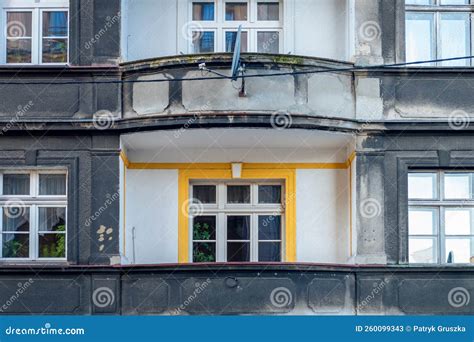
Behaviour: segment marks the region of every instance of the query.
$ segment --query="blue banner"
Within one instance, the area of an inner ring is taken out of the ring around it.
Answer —
[[[229,316],[207,317],[202,316],[170,317],[76,316],[0,316],[0,341],[101,341],[118,341],[209,342],[217,341],[234,342],[269,341],[273,342],[328,341],[404,341],[446,341],[453,342],[457,341],[474,342],[474,318],[465,316],[459,317],[444,316],[416,317],[405,316],[399,317],[385,316],[381,317],[321,316],[304,317],[284,316],[275,317],[261,316],[245,316],[233,317]]]

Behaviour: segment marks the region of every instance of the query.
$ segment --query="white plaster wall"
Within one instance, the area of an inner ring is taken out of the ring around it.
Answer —
[[[126,231],[126,252],[122,262],[127,263],[142,264],[177,263],[178,259],[178,217],[177,213],[178,203],[178,170],[133,170],[127,169],[126,174],[126,213],[125,217]],[[135,260],[133,258],[133,247],[132,232],[135,226]]]
[[[182,32],[189,20],[189,9],[187,0],[124,0],[124,6],[127,11],[124,17],[122,33],[127,37],[122,37],[123,47],[123,58],[128,61],[188,53],[188,43],[185,36]],[[284,52],[288,53],[341,60],[347,59],[348,53],[348,23],[347,0],[284,0]]]
[[[297,218],[296,222],[297,236],[297,262],[330,263],[348,263],[349,253],[349,195],[348,190],[349,176],[347,170],[321,170],[297,170],[296,182],[297,186],[297,205],[296,212]]]

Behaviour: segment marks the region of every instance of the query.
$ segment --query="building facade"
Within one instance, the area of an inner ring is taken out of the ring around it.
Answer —
[[[474,171],[472,77],[472,36],[471,23],[474,7],[470,0],[101,0],[1,0],[0,79],[0,204],[3,213],[0,228],[0,312],[6,314],[116,314],[133,315],[256,314],[318,315],[327,314],[474,314]],[[241,41],[240,77],[231,79],[235,41]]]

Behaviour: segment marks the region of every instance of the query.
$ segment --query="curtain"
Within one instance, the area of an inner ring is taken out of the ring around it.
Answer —
[[[65,224],[65,208],[61,208],[51,207],[46,208],[42,207],[43,208],[39,208],[39,231],[58,231],[58,226],[61,226]]]
[[[42,174],[39,181],[40,187],[39,191],[40,195],[66,195],[66,176],[62,174]]]
[[[30,174],[3,174],[3,195],[30,195]]]

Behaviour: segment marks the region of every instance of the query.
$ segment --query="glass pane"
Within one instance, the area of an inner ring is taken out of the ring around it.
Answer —
[[[440,0],[440,4],[443,5],[465,5],[469,4],[469,0]],[[414,0],[410,0],[412,1]]]
[[[193,3],[193,20],[198,21],[213,21],[214,19],[214,3]]]
[[[258,8],[257,17],[259,21],[278,21],[279,19],[279,4],[278,2],[274,2],[270,3],[268,2],[264,2],[262,3],[258,3]]]
[[[466,56],[470,55],[470,13],[442,13],[440,17],[440,48],[441,52],[439,57],[442,59]],[[470,61],[466,59],[464,60],[448,61],[440,63],[443,66],[463,66],[470,65]]]
[[[193,240],[216,240],[216,216],[199,216],[193,218]]]
[[[409,263],[437,263],[436,259],[434,245],[434,239],[416,239],[412,238],[414,239],[409,239]]]
[[[471,196],[470,174],[445,174],[444,179],[444,190],[446,199],[469,199]]]
[[[227,240],[250,240],[250,216],[227,216]]]
[[[19,203],[18,205],[12,203],[11,205],[3,207],[3,232],[28,232],[30,228],[30,208],[23,205]]]
[[[279,32],[275,31],[276,32],[258,32],[257,35],[257,44],[258,44],[257,48],[259,53],[267,53],[278,54],[279,52]]]
[[[216,260],[216,244],[211,242],[207,243],[194,243],[193,246],[193,262],[203,263],[204,262],[215,262]]]
[[[281,204],[281,188],[283,188],[279,185],[259,185],[258,190],[258,202],[261,204]]]
[[[445,248],[446,262],[451,263],[470,263],[474,262],[473,245],[473,239],[446,239]]]
[[[248,242],[228,242],[227,245],[227,261],[230,262],[246,262],[250,261],[250,243]]]
[[[406,12],[406,61],[409,62],[430,60],[435,59],[434,28],[434,14],[426,13],[420,13]]]
[[[42,63],[67,63],[67,59],[68,39],[53,39],[49,38],[47,39],[43,39],[42,52]]]
[[[3,195],[30,195],[30,174],[3,174]]]
[[[471,224],[471,209],[445,209],[445,235],[472,235]]]
[[[194,186],[193,187],[193,198],[198,201],[205,204],[215,204],[216,202],[216,186],[212,185],[196,185]]]
[[[66,231],[65,216],[66,212],[66,208],[48,207],[39,207],[39,231],[58,231],[62,232]]]
[[[409,209],[409,235],[431,235],[436,234],[436,221],[437,223],[436,214],[436,209],[423,209],[418,208],[414,209]]]
[[[32,12],[7,12],[7,19],[6,36],[9,38],[32,37]]]
[[[434,173],[412,173],[408,175],[408,195],[409,199],[436,199],[436,183],[437,175]]]
[[[258,260],[262,262],[262,261],[273,262],[277,262],[281,261],[281,243],[279,242],[260,242],[259,245],[259,256]]]
[[[237,3],[227,2],[226,4],[225,17],[227,21],[246,21],[248,17],[247,12],[247,3],[243,3],[235,2]]]
[[[226,52],[234,52],[235,45],[237,36],[237,32],[226,32]],[[241,32],[241,52],[247,52],[248,50],[248,36],[247,32]]]
[[[434,0],[406,0],[406,5],[429,5],[434,3]]]
[[[2,246],[2,258],[29,258],[29,234],[2,234],[3,241]]]
[[[39,258],[65,258],[66,245],[66,234],[39,234]]]
[[[227,203],[233,204],[242,203],[250,203],[250,186],[227,186]]]
[[[66,195],[66,175],[62,174],[39,174],[39,195]]]
[[[31,39],[7,39],[7,63],[31,63],[32,57],[31,51],[32,51]]]
[[[214,32],[210,31],[194,31],[193,34],[193,52],[196,53],[210,53],[214,52]]]
[[[281,240],[281,216],[269,215],[267,216],[259,216],[258,218],[259,236],[259,240]]]
[[[56,11],[52,12],[43,12],[43,37],[68,37],[68,17],[67,12],[63,11]]]

